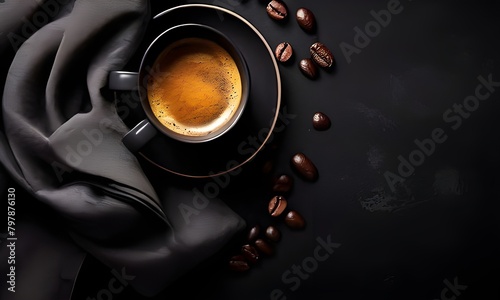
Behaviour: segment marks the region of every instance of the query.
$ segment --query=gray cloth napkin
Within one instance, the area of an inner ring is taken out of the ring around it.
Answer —
[[[114,100],[104,94],[110,70],[121,70],[136,51],[150,19],[149,1],[143,0],[104,1],[100,0],[50,0],[44,1],[6,0],[0,2],[0,93],[2,97],[2,123],[0,133],[0,161],[13,179],[56,217],[57,226],[45,226],[30,220],[20,233],[20,242],[35,251],[41,249],[51,254],[45,262],[36,264],[37,259],[45,259],[28,250],[18,251],[18,262],[25,262],[24,272],[18,273],[17,285],[19,299],[69,299],[72,290],[58,288],[59,282],[53,278],[66,278],[73,283],[85,253],[89,253],[111,268],[127,274],[131,285],[141,294],[151,296],[157,294],[175,280],[223,247],[231,237],[245,226],[244,221],[218,198],[209,199],[191,189],[178,189],[167,182],[157,185],[152,183],[134,155],[122,145],[121,138],[129,130],[118,115]],[[208,200],[209,204],[196,214],[186,218],[178,207],[193,206],[193,200]],[[3,299],[9,300],[4,281],[0,293]],[[43,268],[35,272],[46,276],[33,276],[27,269]],[[52,242],[47,245],[46,240],[34,236],[48,236]],[[2,258],[2,269],[6,264]],[[28,266],[27,260],[35,265]]]

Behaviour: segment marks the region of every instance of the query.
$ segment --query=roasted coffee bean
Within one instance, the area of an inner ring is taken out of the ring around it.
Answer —
[[[283,213],[287,206],[287,201],[284,197],[280,196],[274,196],[269,202],[268,207],[268,211],[271,216],[276,217],[280,216]]]
[[[318,71],[316,66],[311,59],[307,58],[300,60],[299,67],[300,69],[304,75],[311,79],[316,79],[318,76]]]
[[[293,186],[293,177],[290,176],[285,174],[282,174],[274,180],[273,186],[272,188],[273,192],[278,193],[289,193]]]
[[[304,179],[308,181],[315,181],[317,180],[319,175],[318,170],[314,163],[303,153],[298,153],[293,156],[291,160],[291,164],[294,170]]]
[[[270,256],[274,254],[274,250],[273,246],[264,240],[262,239],[257,239],[254,244],[255,244],[255,246],[259,252],[264,254]]]
[[[231,271],[240,272],[244,272],[249,270],[250,268],[249,264],[248,264],[243,255],[238,255],[231,257],[228,264],[229,268]]]
[[[281,234],[279,230],[276,227],[272,226],[268,226],[266,230],[265,235],[267,239],[273,242],[278,242],[281,238]]]
[[[293,50],[292,45],[286,42],[282,42],[276,47],[275,54],[277,60],[283,63],[289,61],[293,54]]]
[[[310,53],[313,60],[320,66],[325,68],[329,68],[333,66],[334,63],[334,59],[333,55],[329,49],[323,44],[319,42],[317,42],[310,46]]]
[[[273,19],[278,20],[282,20],[286,18],[288,14],[288,9],[285,3],[281,1],[274,0],[270,2],[269,2],[266,9],[267,10],[267,14]]]
[[[294,229],[301,229],[305,227],[305,222],[304,218],[296,211],[292,210],[286,215],[285,219],[285,223],[289,228]]]
[[[241,251],[242,255],[245,257],[246,261],[250,262],[250,263],[254,264],[258,262],[260,258],[258,251],[252,245],[248,244],[244,245],[243,244]]]
[[[302,7],[297,10],[296,15],[296,19],[300,27],[304,29],[304,30],[308,32],[312,32],[314,29],[316,25],[316,20],[315,16],[312,12],[311,10]]]
[[[329,129],[331,126],[331,121],[329,117],[325,114],[321,112],[318,112],[313,115],[313,127],[317,130],[321,131]]]
[[[252,227],[249,231],[247,239],[250,243],[251,242],[255,241],[258,237],[260,233],[260,227],[261,226],[257,225],[253,227]]]

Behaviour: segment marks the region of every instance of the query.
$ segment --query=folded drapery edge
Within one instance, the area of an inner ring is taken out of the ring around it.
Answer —
[[[13,150],[9,147],[0,147],[0,160],[3,166],[9,174],[12,179],[18,184],[24,188],[29,192],[33,194],[33,190],[31,186],[25,179],[22,175],[22,171],[19,165],[15,164],[17,161],[11,150]],[[0,132],[0,141],[8,146],[8,142],[3,132]]]

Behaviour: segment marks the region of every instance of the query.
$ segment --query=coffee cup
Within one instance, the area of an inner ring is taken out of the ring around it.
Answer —
[[[243,113],[249,97],[250,85],[250,74],[244,58],[235,44],[221,32],[209,26],[198,24],[183,24],[168,29],[158,36],[148,47],[141,61],[139,72],[113,71],[109,74],[108,88],[117,91],[137,91],[146,117],[123,137],[123,142],[128,149],[135,152],[144,146],[147,142],[160,133],[167,137],[186,143],[203,143],[219,138],[235,126]]]

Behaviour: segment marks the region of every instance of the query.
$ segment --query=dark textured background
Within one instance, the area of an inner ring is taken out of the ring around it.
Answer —
[[[310,35],[300,29],[293,18],[281,25],[272,20],[265,13],[266,1],[217,0],[200,2],[223,6],[243,15],[259,29],[273,48],[281,41],[289,41],[295,48],[297,61],[291,65],[280,65],[283,83],[284,105],[289,113],[296,115],[284,131],[238,176],[231,178],[230,185],[218,195],[244,217],[249,226],[276,224],[284,234],[274,257],[265,258],[247,274],[232,274],[225,269],[227,258],[238,251],[245,233],[208,261],[154,299],[269,299],[273,289],[281,289],[288,299],[440,299],[446,280],[468,286],[456,299],[498,299],[500,274],[499,242],[500,218],[499,134],[500,88],[486,100],[455,130],[443,118],[444,112],[474,93],[480,75],[500,82],[500,9],[497,1],[445,1],[401,0],[402,12],[392,16],[391,23],[348,63],[340,48],[342,42],[353,44],[355,26],[362,28],[373,19],[369,11],[386,9],[388,1],[287,1],[291,13],[304,4],[316,14],[318,31]],[[271,196],[269,179],[283,172],[295,177],[295,186],[288,198],[291,207],[301,212],[307,220],[307,227],[300,231],[291,231],[281,222],[266,216],[266,205]],[[417,148],[413,140],[430,138],[434,128],[442,128],[448,137],[393,193],[383,176],[386,171],[397,173],[398,156],[406,157]],[[294,291],[281,278],[283,273],[312,255],[320,237],[342,245]],[[318,40],[329,46],[336,57],[337,65],[332,73],[322,71],[318,80],[312,81],[305,78],[297,68],[298,59],[307,56],[308,46]],[[83,267],[73,300],[86,299],[107,285],[110,278],[109,269],[90,259]],[[290,156],[299,151],[307,154],[318,166],[320,177],[316,183],[308,183],[295,176],[289,166]],[[317,111],[323,111],[331,117],[334,126],[326,132],[317,132],[312,128],[311,117]],[[206,183],[177,178],[158,170],[150,169],[151,176],[184,186],[199,185]],[[153,15],[169,7],[187,2],[151,0]],[[112,299],[143,299],[128,287]],[[267,173],[262,173],[262,164],[272,161],[273,169]]]

